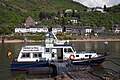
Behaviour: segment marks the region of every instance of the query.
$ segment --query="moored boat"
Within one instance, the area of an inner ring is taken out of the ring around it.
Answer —
[[[52,64],[50,62],[54,61],[58,61],[60,60],[64,61],[68,61],[75,65],[88,64],[88,63],[93,64],[98,64],[102,63],[105,59],[105,58],[108,54],[107,53],[103,54],[92,53],[88,52],[83,52],[77,53],[75,49],[72,45],[68,43],[68,41],[64,42],[66,41],[59,41],[55,35],[54,33],[50,32],[48,32],[46,36],[45,43],[44,45],[34,45],[22,47],[18,56],[17,59],[13,59],[15,60],[11,62],[11,69],[14,70],[21,70],[28,69],[34,67],[48,67]]]
[[[98,65],[102,63],[103,63],[103,62],[105,59],[107,55],[108,57],[109,53],[103,53],[99,54],[97,53],[93,53],[83,52],[85,53],[81,53],[75,54],[77,55],[75,56],[79,58],[72,57],[74,58],[71,59],[71,63],[75,65]],[[80,55],[82,57],[79,57]]]

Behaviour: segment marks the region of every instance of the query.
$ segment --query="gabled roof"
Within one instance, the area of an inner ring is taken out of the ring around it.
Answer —
[[[33,18],[30,16],[25,20],[28,21],[34,21],[35,22]]]
[[[51,28],[61,28],[63,26],[59,25],[55,25],[51,26]]]
[[[48,27],[42,26],[30,26],[30,28],[46,28]]]

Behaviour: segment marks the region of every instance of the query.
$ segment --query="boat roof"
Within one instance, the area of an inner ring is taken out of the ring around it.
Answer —
[[[78,52],[75,54],[96,54],[96,52]]]
[[[54,44],[54,46],[71,46],[73,45],[67,44]]]
[[[40,45],[30,45],[28,46],[24,46],[27,47],[44,47]]]
[[[24,50],[28,50],[37,49],[40,48],[38,49],[43,48],[48,48],[46,46],[42,45],[32,45],[28,46],[24,46],[23,49]],[[53,47],[50,48],[65,48],[72,47],[72,45],[70,44],[54,44]]]

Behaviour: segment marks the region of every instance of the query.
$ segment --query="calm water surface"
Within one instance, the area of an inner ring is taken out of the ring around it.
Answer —
[[[0,80],[7,80],[11,78],[14,78],[16,76],[20,76],[18,75],[25,73],[23,72],[12,72],[8,69],[10,69],[10,65],[11,59],[7,58],[7,50],[10,49],[12,53],[12,58],[13,58],[17,57],[20,50],[22,46],[29,45],[40,45],[44,43],[6,43],[4,44],[0,43]],[[104,42],[99,42],[101,41],[97,42],[98,41],[90,42],[83,42],[77,41],[79,42],[69,42],[73,44],[74,44],[75,49],[78,51],[89,51],[104,52],[108,52],[111,54],[106,58],[112,60],[119,64],[120,64],[120,44],[119,40],[117,43],[116,41],[112,42],[108,42],[108,45],[104,44]],[[103,68],[107,68],[112,69],[118,72],[120,72],[120,66],[115,65],[115,64],[109,61],[104,61],[102,65],[93,67],[94,72],[95,72],[99,74],[103,73],[109,70],[105,69]],[[29,78],[40,78],[47,77],[50,75],[45,74],[47,75],[32,75],[24,74]]]

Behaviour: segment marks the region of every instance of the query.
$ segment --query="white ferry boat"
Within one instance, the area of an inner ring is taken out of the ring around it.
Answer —
[[[98,64],[102,63],[105,59],[105,56],[107,56],[106,52],[105,54],[101,54],[84,52],[77,53],[73,46],[67,43],[69,42],[65,41],[62,41],[62,42],[58,40],[56,36],[52,32],[48,32],[48,34],[46,34],[45,45],[35,45],[22,47],[21,51],[20,52],[18,57],[13,62],[12,60],[11,67],[12,70],[21,69],[27,69],[33,67],[46,67],[50,65],[49,61],[57,61],[61,60],[65,61],[70,60],[71,63],[77,65],[86,64],[90,63],[91,64]]]

